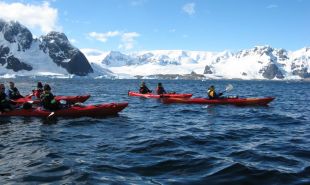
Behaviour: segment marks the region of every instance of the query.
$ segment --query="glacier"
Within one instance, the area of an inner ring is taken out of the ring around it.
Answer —
[[[104,51],[88,49],[80,49],[92,65],[104,69],[109,70],[111,74],[118,78],[161,78],[169,75],[174,78],[184,75],[196,74],[202,75],[207,79],[227,79],[262,80],[266,79],[271,80],[289,80],[310,79],[310,48],[306,47],[296,51],[288,51],[282,48],[278,49],[273,48],[268,46],[256,46],[250,49],[246,49],[235,52],[227,51],[216,52],[204,51],[163,50],[140,51],[134,52],[122,53],[118,51]],[[198,76],[194,75],[193,80]]]

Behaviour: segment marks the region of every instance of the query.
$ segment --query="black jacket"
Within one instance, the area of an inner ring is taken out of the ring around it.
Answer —
[[[142,85],[139,90],[140,93],[143,94],[151,93],[152,91],[148,89],[148,87],[144,85],[145,86]]]
[[[8,95],[9,99],[16,99],[24,97],[20,95],[19,91],[15,86],[13,89],[9,89],[8,91]]]

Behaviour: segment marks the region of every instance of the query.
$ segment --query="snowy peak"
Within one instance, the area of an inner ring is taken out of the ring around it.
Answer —
[[[287,55],[287,51],[283,49],[275,49],[269,46],[257,46],[251,49],[243,50],[242,50],[238,52],[237,53],[225,58],[225,60],[232,60],[237,62],[240,67],[244,66],[248,67],[243,69],[239,67],[239,77],[235,77],[240,79],[240,74],[246,78],[249,74],[251,79],[255,76],[260,78],[271,79],[277,78],[278,79],[283,79],[284,77],[284,71],[280,69],[282,64],[278,62],[283,61],[289,59]],[[255,71],[251,70],[251,66],[256,66],[256,67]],[[241,64],[243,63],[251,64],[252,65]],[[216,61],[219,62],[224,62],[222,61]]]
[[[0,76],[3,76],[7,74],[14,75],[25,75],[29,76],[38,75],[73,75],[84,76],[94,72],[93,70],[83,53],[71,45],[65,34],[56,32],[51,32],[45,36],[43,36],[38,39],[34,39],[30,31],[24,26],[17,22],[12,21],[8,23],[0,18]]]
[[[224,51],[220,52],[194,51],[172,50],[165,50],[143,51],[123,54],[125,53],[112,51],[105,55],[96,54],[104,57],[101,61],[101,66],[111,71],[120,76],[136,76],[148,78],[157,77],[173,76],[189,74],[204,74],[206,78],[225,79],[294,79],[309,78],[309,73],[310,49],[306,48],[293,52],[281,48],[277,49],[270,46],[257,46],[252,48],[241,50],[237,52]],[[93,57],[88,55],[88,58]]]
[[[40,47],[44,52],[48,52],[49,55],[57,65],[67,69],[67,71],[71,74],[75,74],[80,76],[84,76],[88,74],[93,72],[93,70],[88,61],[82,52],[80,52],[77,48],[73,47],[64,33],[55,32],[51,32],[45,36],[40,37],[41,42]]]
[[[17,22],[9,21],[11,22],[5,22],[4,20],[0,19],[0,31],[2,32],[3,36],[4,39],[10,43],[16,43],[18,47],[19,52],[20,50],[25,51],[25,50],[30,48],[33,38],[31,33],[26,27],[22,25]]]
[[[113,67],[117,67],[127,65],[132,65],[136,63],[135,59],[132,57],[122,53],[118,51],[112,51],[102,60],[102,64]]]
[[[303,78],[310,78],[310,48],[303,48],[297,51],[293,52],[292,53],[292,61],[290,65],[290,70],[291,70],[293,75],[295,75],[299,76]]]

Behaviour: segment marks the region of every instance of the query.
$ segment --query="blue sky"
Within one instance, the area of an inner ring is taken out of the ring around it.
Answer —
[[[284,48],[290,50],[296,50],[310,45],[310,0],[304,0],[93,0],[89,1],[83,0],[60,0],[38,1],[28,0],[14,1],[8,0],[0,1],[0,17],[7,19],[17,20],[29,27],[34,34],[38,36],[52,30],[56,30],[64,32],[77,48],[92,48],[107,51],[112,50],[129,51],[146,50],[169,49],[219,51],[228,49],[234,51],[253,47],[257,45],[269,45],[276,48]]]

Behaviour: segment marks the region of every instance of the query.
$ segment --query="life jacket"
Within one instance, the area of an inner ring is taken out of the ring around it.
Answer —
[[[54,99],[54,95],[51,93],[42,93],[41,96],[40,95],[42,101],[49,101],[49,102],[53,100]]]
[[[42,105],[45,109],[54,110],[60,109],[59,108],[59,103],[54,99],[54,95],[51,93],[42,93],[40,98],[41,100]]]
[[[209,89],[208,91],[208,95],[209,99],[213,99],[217,98],[216,94],[214,89]]]
[[[36,98],[40,98],[41,95],[43,91],[42,89],[35,89],[37,90],[33,90],[33,94]]]

